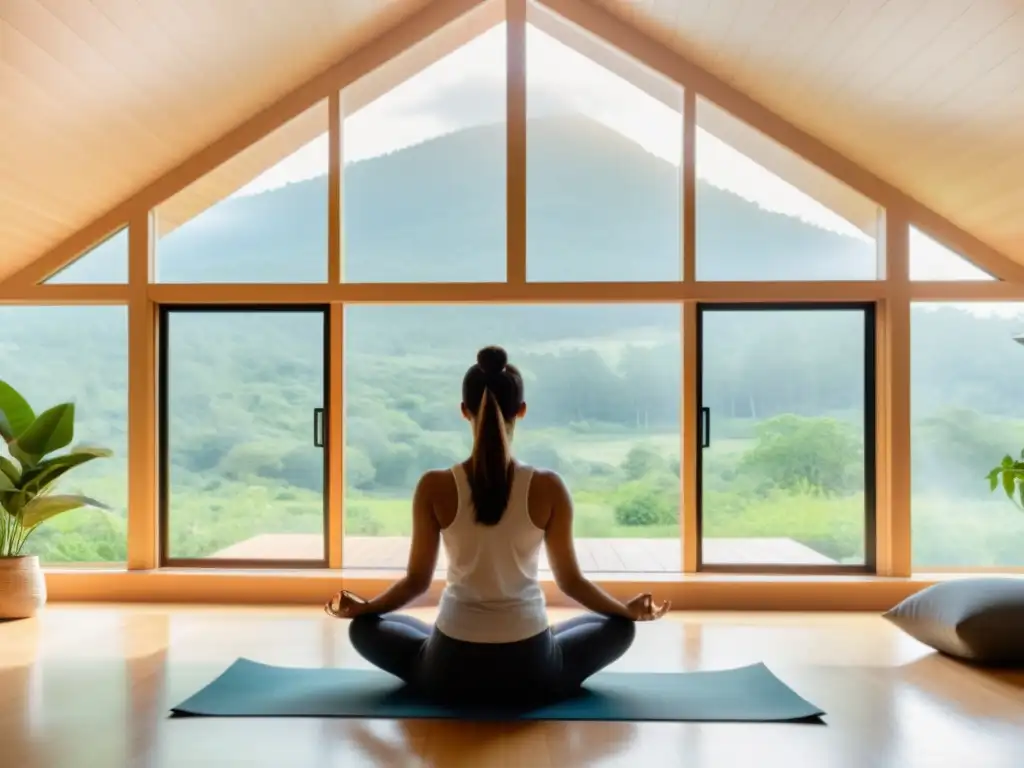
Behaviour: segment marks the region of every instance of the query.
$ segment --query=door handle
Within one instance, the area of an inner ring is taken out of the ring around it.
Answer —
[[[711,412],[709,407],[702,407],[701,410],[702,424],[701,447],[704,448],[709,448],[711,444]]]
[[[322,448],[325,446],[324,435],[324,409],[319,407],[314,409],[313,426],[313,443],[315,447]]]

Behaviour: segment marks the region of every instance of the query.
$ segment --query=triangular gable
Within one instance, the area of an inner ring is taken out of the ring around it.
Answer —
[[[357,95],[356,83],[363,82],[372,92],[374,79],[430,35],[470,26],[469,19],[486,7],[489,14],[503,13],[507,3],[466,0],[438,0],[398,24],[393,29],[296,90],[182,164],[11,278],[11,284],[25,285],[24,279],[36,282],[74,260],[69,254],[80,253],[82,244],[96,241],[97,235],[122,225],[133,215],[152,208],[169,209],[170,201],[188,196],[185,190],[199,187],[202,178],[277,131],[342,86],[349,86],[353,108],[372,99],[372,94]],[[910,219],[920,219],[932,233],[955,245],[958,252],[970,252],[981,267],[1006,279],[1024,279],[1024,267],[1002,256],[876,177],[772,113],[659,42],[600,7],[578,0],[543,0],[527,3],[528,18],[537,26],[537,14],[574,22],[582,34],[579,49],[599,39],[601,45],[611,46],[662,76],[696,89],[703,101],[721,108],[774,141],[800,153],[805,161],[848,185],[859,194],[883,206],[898,205]],[[864,230],[872,225],[862,209],[847,213],[835,211]],[[165,215],[165,225],[173,226],[181,216]],[[405,55],[406,67],[423,66]],[[51,282],[64,282],[75,274],[69,270],[65,276]],[[827,207],[837,208],[840,202],[828,200]],[[976,274],[958,279],[979,279]],[[435,58],[444,52],[435,50],[432,54]],[[790,182],[800,189],[800,181]]]

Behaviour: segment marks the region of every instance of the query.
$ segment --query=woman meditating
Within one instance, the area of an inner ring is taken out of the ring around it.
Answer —
[[[639,595],[623,605],[582,575],[574,550],[572,500],[559,475],[514,461],[509,446],[517,421],[526,415],[522,377],[500,347],[486,347],[465,374],[462,386],[462,415],[472,423],[474,441],[471,457],[449,470],[428,471],[418,483],[413,500],[413,532],[407,575],[375,599],[365,602],[347,592],[338,593],[328,607],[329,614],[349,619],[352,646],[367,660],[439,700],[505,704],[529,704],[573,694],[588,677],[622,656],[634,641],[634,622],[658,619],[669,609],[668,603],[655,604],[650,594]],[[592,612],[549,627],[543,591],[537,579],[541,544],[545,545],[557,587]],[[435,626],[395,612],[425,592],[431,584],[442,539],[448,558],[447,580]]]

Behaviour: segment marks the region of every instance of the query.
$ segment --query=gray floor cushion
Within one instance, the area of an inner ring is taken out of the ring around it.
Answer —
[[[976,578],[956,579],[931,586],[909,597],[884,614],[885,618],[919,641],[943,653],[982,665],[1003,666],[1024,666],[1024,578]]]

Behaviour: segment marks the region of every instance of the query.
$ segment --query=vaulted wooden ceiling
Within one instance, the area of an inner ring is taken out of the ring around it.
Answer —
[[[306,80],[427,4],[428,0],[4,0],[0,5],[0,278],[51,249],[127,197]],[[634,25],[1005,254],[1024,261],[1024,0],[592,0]]]
[[[792,123],[901,190],[1002,253],[1024,263],[1024,0],[594,0]]]

